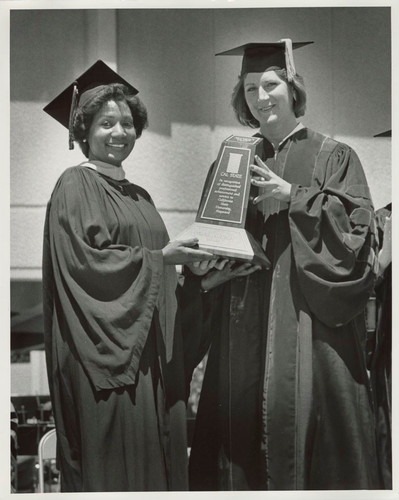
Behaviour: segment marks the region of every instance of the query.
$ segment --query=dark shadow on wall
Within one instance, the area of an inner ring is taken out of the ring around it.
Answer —
[[[215,91],[214,30],[214,11],[207,9],[186,9],[150,10],[133,9],[118,12],[118,42],[119,68],[125,74],[130,76],[140,89],[140,93],[149,110],[151,129],[157,133],[170,134],[171,123],[202,124],[213,127],[215,120],[214,113]]]
[[[205,124],[212,127],[214,120],[213,102],[215,89],[214,77],[213,10],[169,9],[130,9],[117,11],[117,59],[118,71],[139,90],[139,94],[149,111],[151,130],[170,136],[172,123]],[[17,10],[11,12],[10,31],[10,67],[11,101],[46,103],[65,88],[90,65],[96,61],[87,61],[85,42],[88,18],[86,9],[65,10]]]

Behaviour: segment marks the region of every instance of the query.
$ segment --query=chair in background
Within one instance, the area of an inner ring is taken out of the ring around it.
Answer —
[[[52,429],[43,436],[40,441],[38,447],[38,462],[39,484],[39,493],[44,493],[45,473],[45,466],[47,461],[54,460],[56,459],[56,444],[57,446],[56,430]]]

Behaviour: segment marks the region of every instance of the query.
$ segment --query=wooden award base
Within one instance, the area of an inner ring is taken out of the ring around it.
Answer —
[[[227,226],[203,223],[201,222],[195,222],[181,233],[180,233],[177,239],[181,240],[183,239],[198,238],[199,242],[199,248],[209,252],[219,257],[228,257],[229,259],[249,262],[260,265],[265,268],[270,268],[270,261],[266,256],[259,242],[247,231],[243,228],[236,228]]]

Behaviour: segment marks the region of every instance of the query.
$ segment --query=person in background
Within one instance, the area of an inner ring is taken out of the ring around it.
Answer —
[[[376,211],[376,217],[379,239],[379,250],[378,254],[379,264],[379,269],[374,291],[375,295],[376,312],[373,348],[371,356],[370,373],[375,404],[378,439],[378,451],[382,476],[384,481],[384,488],[392,489],[392,361],[392,204],[390,203]]]
[[[43,284],[46,357],[50,390],[57,434],[58,463],[61,475],[61,490],[65,492],[184,490],[188,488],[187,469],[186,414],[182,343],[176,296],[177,279],[175,265],[208,259],[212,256],[195,248],[196,240],[170,242],[165,226],[148,193],[142,188],[126,180],[122,163],[130,154],[147,123],[147,113],[134,87],[99,60],[47,106],[45,111],[70,130],[70,148],[76,140],[87,160],[68,169],[58,179],[48,204],[44,232],[43,261]]]
[[[11,493],[17,493],[18,465],[17,459],[18,451],[18,416],[12,401],[10,403],[10,463],[11,483],[10,487],[11,489]]]
[[[349,146],[310,129],[298,120],[305,113],[306,93],[303,79],[295,70],[292,49],[307,45],[286,40],[274,43],[251,43],[223,53],[227,55],[243,55],[241,74],[233,92],[232,105],[240,124],[260,130],[255,135],[263,138],[263,152],[252,167],[252,197],[247,216],[247,228],[260,241],[271,264],[270,271],[247,264],[227,263],[221,270],[191,265],[185,266],[184,291],[192,317],[203,316],[203,323],[195,330],[188,320],[194,341],[190,344],[195,351],[187,354],[192,369],[210,347],[190,457],[190,489],[195,490],[284,490],[373,489],[382,487],[378,464],[375,425],[365,351],[366,333],[364,309],[375,282],[377,269],[376,233],[372,200],[362,166],[355,151]]]

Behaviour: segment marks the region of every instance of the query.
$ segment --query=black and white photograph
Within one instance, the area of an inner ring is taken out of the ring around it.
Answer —
[[[395,183],[396,85],[398,10],[392,0],[368,2],[283,2],[231,0],[175,1],[86,1],[15,0],[0,2],[2,86],[3,186],[2,212],[7,243],[3,259],[3,382],[1,499],[24,493],[27,498],[98,498],[153,498],[166,493],[209,498],[262,494],[267,499],[398,499],[397,432],[397,341],[392,335],[392,260],[393,248],[392,201]]]

